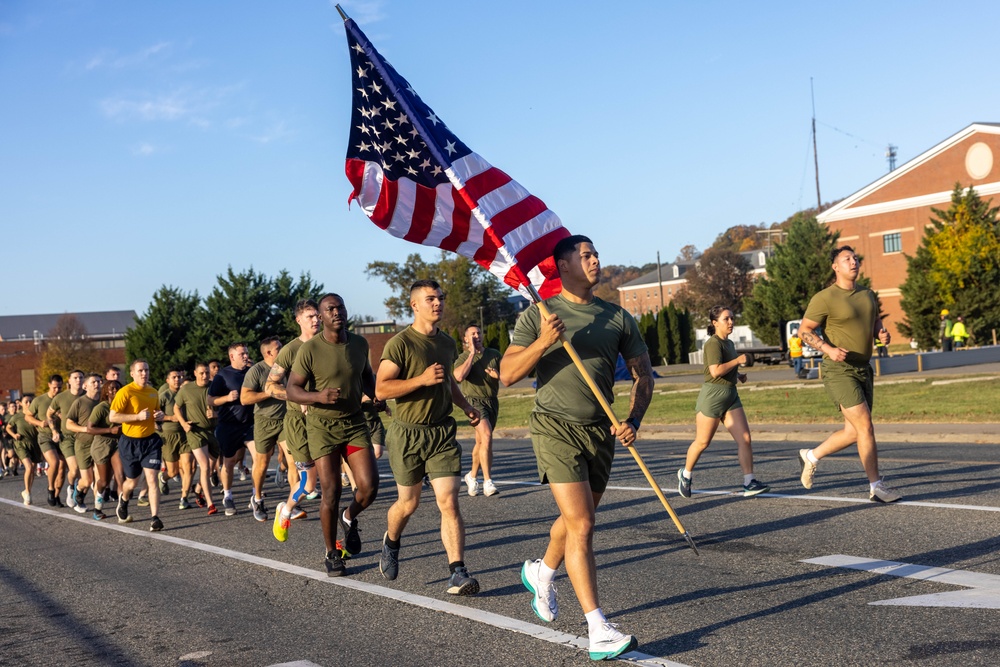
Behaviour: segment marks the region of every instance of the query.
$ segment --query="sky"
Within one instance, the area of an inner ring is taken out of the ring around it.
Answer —
[[[899,166],[974,122],[1000,122],[1000,89],[993,81],[998,3],[890,2],[681,2],[676,0],[617,2],[342,1],[342,6],[380,51],[462,141],[546,202],[572,232],[591,236],[605,264],[640,265],[673,259],[685,244],[703,249],[732,224],[774,223],[817,203],[811,129],[815,101],[820,187],[824,203],[848,196],[887,173],[886,146],[896,145]],[[352,315],[384,319],[389,287],[364,273],[369,261],[403,262],[414,251],[433,262],[437,253],[381,232],[347,199],[352,189],[343,171],[351,108],[350,66],[343,26],[334,4],[326,1],[184,0],[156,3],[119,0],[5,0],[0,3],[0,241],[7,286],[0,315],[135,309],[141,315],[162,284],[207,296],[225,269],[304,273],[343,296]]]

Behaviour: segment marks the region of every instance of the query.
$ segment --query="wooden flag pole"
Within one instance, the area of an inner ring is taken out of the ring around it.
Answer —
[[[641,457],[634,444],[626,446],[639,466],[650,485],[679,531],[696,555],[700,556],[698,549],[692,538],[686,530],[675,512],[672,508]],[[562,333],[560,340],[573,362],[617,431],[620,423],[615,414],[583,364],[582,360],[566,336]],[[531,293],[543,317],[548,318],[550,312],[529,281]]]

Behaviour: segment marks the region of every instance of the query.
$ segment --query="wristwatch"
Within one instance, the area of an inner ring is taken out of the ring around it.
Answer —
[[[631,425],[634,431],[638,432],[641,422],[633,417],[631,417],[625,420],[629,425]]]

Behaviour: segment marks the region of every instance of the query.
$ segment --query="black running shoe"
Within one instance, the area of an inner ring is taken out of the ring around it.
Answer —
[[[398,575],[398,564],[399,548],[393,549],[386,544],[388,536],[386,532],[383,538],[382,550],[379,565],[380,572],[385,579],[390,580],[394,580]]]
[[[464,565],[456,568],[449,578],[449,587],[446,592],[453,595],[473,595],[479,592],[479,584],[477,580],[470,575]]]
[[[324,563],[328,576],[333,577],[343,576],[347,574],[346,567],[339,551],[335,549],[334,551],[328,552],[326,554]]]
[[[162,522],[158,516],[154,516],[152,519],[149,530],[152,532],[158,532],[163,530],[164,526]]]
[[[219,477],[217,472],[212,472],[210,479],[210,483],[213,488],[217,488],[220,484]]]
[[[343,529],[345,537],[345,547],[347,552],[351,555],[356,555],[361,552],[362,544],[359,533],[357,517],[348,522],[346,521],[342,512],[340,518],[340,524]]]
[[[120,495],[119,498],[116,510],[116,515],[119,523],[123,524],[131,522],[133,518],[129,515],[128,508],[128,500],[124,500]]]
[[[48,505],[53,507],[57,506],[57,498],[54,491],[50,488],[48,491],[47,501]]]
[[[158,473],[158,489],[162,495],[169,495],[169,487],[165,473],[162,471]]]

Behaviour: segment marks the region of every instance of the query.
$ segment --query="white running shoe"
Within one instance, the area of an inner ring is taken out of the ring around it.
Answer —
[[[31,497],[30,492],[26,490],[22,490],[21,495],[23,500],[23,504],[26,506],[32,505],[32,501]]]
[[[870,501],[885,503],[891,503],[900,500],[902,497],[901,493],[885,484],[884,480],[879,480],[870,492]]]
[[[495,495],[499,493],[499,491],[491,480],[484,480],[483,487],[483,491],[484,495],[488,497]]]
[[[599,630],[590,634],[589,639],[589,652],[591,660],[606,660],[614,658],[637,647],[638,643],[634,636],[622,634],[619,630],[617,625],[609,622],[604,622]]]
[[[479,494],[479,484],[477,480],[471,476],[471,472],[464,475],[464,480],[467,485],[468,489],[468,495],[474,497]]]
[[[804,488],[811,489],[813,484],[813,479],[816,471],[817,465],[809,460],[807,454],[811,450],[802,448],[799,452],[799,458],[801,473],[800,480]]]
[[[542,583],[539,578],[538,571],[542,561],[540,559],[533,561],[525,561],[522,568],[521,576],[522,582],[525,586],[534,596],[531,602],[531,608],[538,617],[544,621],[549,622],[553,621],[558,615],[557,590],[554,582]]]
[[[74,489],[72,485],[68,485],[66,492],[66,506],[74,510],[77,506]]]

